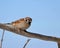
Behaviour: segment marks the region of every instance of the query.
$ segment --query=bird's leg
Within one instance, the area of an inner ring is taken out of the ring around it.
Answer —
[[[18,32],[21,33],[19,32],[24,31],[20,28],[18,28]]]
[[[16,28],[14,25],[14,32]]]
[[[28,31],[24,30],[22,30],[26,32]]]
[[[26,30],[20,28],[19,27],[18,32],[24,31],[25,32],[28,32]]]
[[[17,27],[14,26],[14,31],[17,30],[17,33],[21,32],[21,29]]]

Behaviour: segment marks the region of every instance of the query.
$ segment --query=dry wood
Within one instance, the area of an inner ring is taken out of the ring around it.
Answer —
[[[3,31],[1,41],[1,47],[0,48],[2,48],[3,41],[4,35],[5,30],[3,28]]]
[[[30,40],[29,38],[23,47],[24,48],[26,48],[27,44],[28,44]]]
[[[58,46],[58,48],[60,48],[60,42],[57,42]]]
[[[59,42],[60,40],[60,38],[49,36],[39,34],[26,31],[20,30],[18,32],[18,29],[13,27],[8,26],[4,24],[1,24],[0,22],[0,28],[14,33],[24,36],[32,38],[35,38],[43,40],[50,41]]]

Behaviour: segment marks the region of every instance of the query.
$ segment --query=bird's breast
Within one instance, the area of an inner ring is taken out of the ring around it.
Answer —
[[[15,26],[19,28],[20,28],[25,30],[29,28],[30,24],[23,22],[20,23]]]

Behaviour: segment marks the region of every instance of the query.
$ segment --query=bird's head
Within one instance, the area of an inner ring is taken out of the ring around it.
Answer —
[[[27,22],[25,23],[31,24],[32,20],[33,19],[29,17],[25,17],[24,20]]]

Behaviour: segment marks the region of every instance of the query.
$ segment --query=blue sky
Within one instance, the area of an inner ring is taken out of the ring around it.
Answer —
[[[30,28],[27,30],[35,33],[44,34],[42,35],[52,36],[59,37],[60,39],[60,0],[0,0],[0,23],[6,23],[11,22],[24,17],[29,16],[33,19],[32,24]],[[24,44],[28,38],[23,36],[12,33],[13,32],[6,31],[4,37],[3,48],[22,48]],[[57,45],[57,43],[48,41],[45,41],[37,39],[31,39],[31,40],[27,46],[27,48],[58,48]],[[2,31],[0,28],[0,38],[1,40]]]

